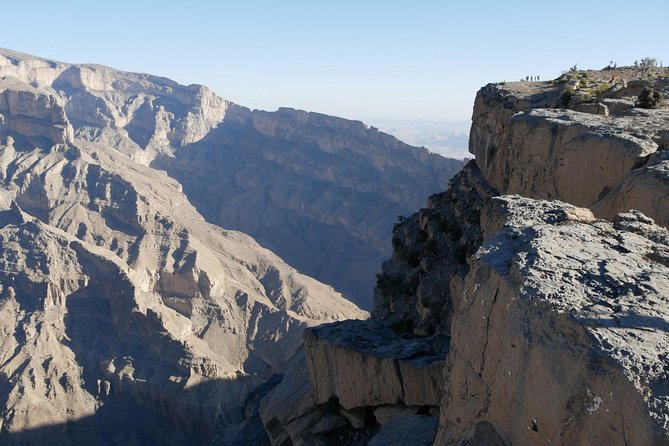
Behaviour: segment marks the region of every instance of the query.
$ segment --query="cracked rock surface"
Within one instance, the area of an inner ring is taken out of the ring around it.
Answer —
[[[640,213],[621,214],[613,223],[595,219],[589,211],[558,202],[536,201],[512,195],[494,198],[483,213],[487,225],[486,240],[473,259],[459,298],[455,300],[451,347],[445,379],[449,385],[442,402],[439,441],[453,445],[469,436],[482,422],[492,426],[506,444],[665,444],[669,428],[669,405],[665,354],[669,345],[667,293],[669,289],[669,264],[666,260],[668,232]]]

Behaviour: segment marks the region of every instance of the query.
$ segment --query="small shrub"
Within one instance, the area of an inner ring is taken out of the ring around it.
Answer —
[[[611,88],[611,84],[607,82],[603,82],[595,87],[594,92],[595,94],[599,95]]]
[[[437,244],[434,239],[430,239],[425,242],[423,249],[423,256],[428,257],[434,257],[437,253]]]
[[[396,235],[393,235],[392,240],[392,245],[394,250],[399,250],[403,248],[405,246],[404,245],[400,237]]]
[[[467,251],[467,246],[465,245],[459,245],[454,251],[454,256],[456,260],[460,265],[465,265],[466,263]]]
[[[448,233],[451,237],[451,238],[455,240],[459,239],[462,235],[462,231],[460,227],[456,224],[450,224],[448,228]]]
[[[411,267],[417,267],[420,263],[420,253],[404,248],[396,251],[397,258],[401,261],[405,262]]]
[[[637,106],[648,109],[653,109],[658,108],[662,106],[664,102],[663,98],[660,92],[656,91],[652,88],[644,88],[638,97]]]
[[[573,102],[578,103],[589,103],[593,102],[595,98],[590,89],[585,89],[587,90],[576,92],[572,100]]]
[[[385,293],[394,289],[398,288],[403,282],[403,277],[399,275],[392,275],[385,273],[378,273],[376,276],[376,287],[380,290]]]
[[[568,86],[562,93],[560,97],[560,101],[563,108],[567,108],[574,94],[574,88],[570,86]]]
[[[417,235],[416,240],[419,243],[421,243],[427,240],[428,239],[428,235],[427,231],[423,230],[420,230]]]
[[[405,334],[412,334],[414,329],[414,321],[408,318],[404,318],[391,323],[390,328],[398,334],[400,335]]]

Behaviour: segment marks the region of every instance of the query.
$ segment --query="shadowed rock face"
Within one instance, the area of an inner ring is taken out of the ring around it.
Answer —
[[[332,284],[355,302],[364,307],[370,307],[374,275],[390,250],[389,234],[395,219],[420,205],[425,195],[445,188],[449,177],[463,164],[406,145],[389,136],[365,127],[362,123],[283,108],[273,114],[230,107],[224,122],[200,142],[186,146],[172,158],[164,158],[155,163],[181,182],[185,192],[208,219],[222,226],[247,232],[305,273]]]
[[[36,86],[59,104],[59,112],[68,122],[69,136],[115,149],[139,163],[165,170],[183,185],[183,192],[207,220],[218,225],[247,233],[302,272],[332,285],[363,308],[371,308],[374,275],[390,252],[390,231],[397,216],[408,214],[421,205],[425,196],[445,189],[449,180],[463,165],[462,161],[445,159],[422,148],[413,147],[360,122],[290,109],[280,109],[275,112],[253,111],[220,98],[205,86],[184,86],[157,76],[122,72],[98,65],[68,65],[2,50],[0,54],[0,76]],[[0,96],[0,114],[3,108]]]

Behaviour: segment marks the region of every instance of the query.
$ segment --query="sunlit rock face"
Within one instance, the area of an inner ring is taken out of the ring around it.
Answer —
[[[666,69],[657,68],[657,78],[650,80],[633,80],[638,74],[632,70],[625,71],[617,77],[626,76],[629,80],[612,85],[607,81],[612,75],[605,72],[588,72],[566,75],[554,82],[490,84],[480,90],[475,101],[469,148],[490,183],[502,193],[517,194],[538,199],[556,199],[591,208],[597,216],[610,219],[618,213],[634,208],[641,211],[663,226],[669,225],[666,189],[669,168],[666,151],[669,146],[669,107],[647,109],[635,106],[642,88],[653,88],[669,96],[669,82]]]
[[[463,165],[462,161],[444,158],[425,149],[408,145],[361,122],[285,108],[273,112],[253,111],[218,97],[207,87],[196,85],[185,86],[161,77],[123,72],[99,65],[73,65],[50,61],[3,50],[0,54],[0,77],[36,87],[58,104],[57,111],[70,123],[63,132],[80,140],[103,145],[125,154],[135,162],[164,170],[182,184],[184,193],[208,221],[226,228],[245,232],[302,272],[328,284],[365,309],[371,309],[374,278],[383,260],[390,254],[390,231],[398,216],[409,214],[422,204],[425,196],[446,189],[449,180]],[[4,103],[0,97],[0,114]]]
[[[337,320],[365,318],[367,314],[329,286],[301,273],[246,234],[209,223],[189,201],[182,185],[165,173],[147,165],[158,156],[170,156],[200,140],[222,122],[230,104],[200,86],[184,87],[163,78],[125,73],[98,66],[72,66],[2,51],[0,58],[0,327],[0,444],[193,444],[234,437],[248,392],[273,374],[281,372],[300,344],[304,327]]]

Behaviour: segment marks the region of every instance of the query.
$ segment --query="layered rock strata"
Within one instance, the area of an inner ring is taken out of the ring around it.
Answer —
[[[0,112],[6,121],[5,130],[28,136],[35,131],[58,143],[71,138],[105,146],[125,154],[135,162],[165,170],[182,184],[184,193],[208,221],[226,228],[247,233],[301,271],[333,286],[353,301],[367,309],[371,307],[374,276],[383,260],[390,254],[390,230],[397,215],[407,214],[421,205],[425,196],[444,189],[448,181],[463,165],[462,161],[445,159],[424,149],[410,146],[361,122],[285,108],[272,112],[251,110],[218,97],[207,87],[196,85],[184,86],[165,78],[121,71],[98,65],[71,65],[0,49],[0,92],[6,83],[13,86],[0,95]],[[52,119],[45,129],[39,126],[40,113],[57,113],[62,123]],[[34,116],[20,107],[36,108],[38,115]],[[44,104],[35,102],[35,91],[39,91]]]
[[[0,443],[12,445],[53,444],[198,444],[222,439],[233,442],[246,396],[253,388],[274,373],[281,372],[301,342],[301,330],[314,324],[367,315],[330,287],[300,273],[246,235],[207,223],[189,202],[179,183],[162,172],[143,164],[138,147],[129,134],[140,135],[140,108],[173,115],[169,126],[159,127],[147,143],[161,154],[197,141],[222,120],[227,104],[202,87],[184,87],[161,78],[128,74],[97,66],[71,66],[2,51],[0,59],[0,288],[0,321],[4,333],[0,353]],[[252,428],[238,431],[238,442],[252,434]]]
[[[305,331],[304,348],[293,360],[280,384],[261,402],[260,415],[268,431],[272,444],[327,444],[333,440],[346,444],[366,444],[370,438],[375,438],[386,424],[393,424],[398,417],[419,417],[406,423],[425,421],[435,426],[442,392],[442,371],[447,354],[448,343],[435,339],[406,339],[376,321],[347,321],[320,326]]]
[[[519,194],[532,198],[557,199],[593,209],[598,216],[609,219],[632,208],[640,210],[664,226],[669,225],[669,215],[664,202],[668,164],[662,152],[668,147],[667,128],[669,121],[669,108],[648,109],[634,107],[643,88],[653,88],[669,97],[669,82],[666,76],[651,80],[620,81],[612,84],[603,79],[605,72],[575,72],[552,82],[490,84],[479,91],[475,102],[470,140],[470,149],[489,182],[502,193]],[[598,105],[604,112],[600,113],[584,105]],[[626,76],[637,75],[629,71]]]

